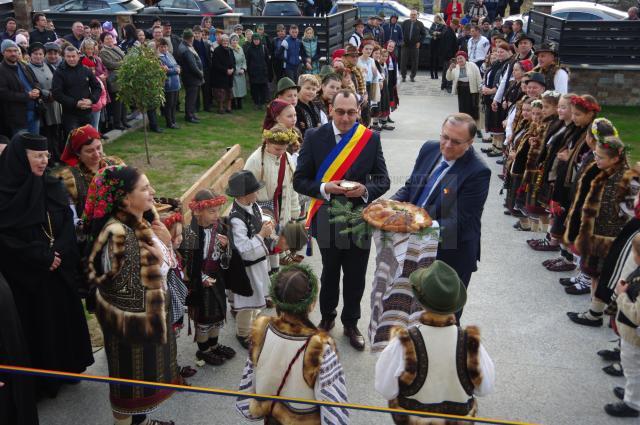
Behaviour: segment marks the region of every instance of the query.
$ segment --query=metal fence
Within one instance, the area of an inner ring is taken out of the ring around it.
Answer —
[[[318,40],[318,46],[321,56],[329,56],[331,52],[345,44],[353,30],[353,25],[357,17],[357,9],[351,9],[336,14],[324,17],[286,17],[241,15],[237,17],[240,23],[246,28],[254,28],[259,25],[263,25],[266,33],[273,37],[276,33],[276,26],[281,23],[287,27],[293,24],[299,26],[301,35],[305,27],[313,27]],[[173,30],[179,36],[184,28],[190,28],[201,23],[202,16],[196,15],[156,15],[134,14],[130,17],[137,28],[146,29],[150,28],[153,20],[158,16],[163,20],[171,21]],[[103,14],[83,14],[65,13],[47,13],[47,17],[53,20],[58,35],[62,36],[70,33],[72,24],[77,21],[87,23],[94,18],[101,22],[110,21],[117,25],[117,15]],[[215,28],[225,27],[225,16],[212,17],[212,23]],[[224,29],[229,31],[233,28],[229,27]]]
[[[629,21],[569,21],[538,12],[532,11],[529,16],[528,32],[537,42],[552,41],[558,43],[559,49],[559,56],[561,63],[569,65],[640,65],[640,27],[637,22]]]

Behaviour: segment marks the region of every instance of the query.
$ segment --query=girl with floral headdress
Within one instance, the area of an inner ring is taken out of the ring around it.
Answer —
[[[83,217],[92,243],[88,259],[88,280],[97,287],[95,298],[97,317],[103,332],[110,377],[175,384],[182,384],[176,360],[176,342],[171,320],[171,299],[168,293],[167,278],[170,269],[176,266],[176,259],[171,246],[171,234],[154,213],[154,191],[145,175],[133,167],[121,166],[109,166],[97,173],[90,186]],[[149,420],[146,416],[173,394],[168,389],[146,388],[117,384],[110,384],[110,398],[115,424],[124,425],[144,423],[150,425],[169,425],[174,423]]]
[[[180,252],[184,260],[185,276],[189,289],[189,293],[186,304],[189,308],[189,315],[195,324],[195,341],[198,347],[196,358],[217,367],[235,356],[235,351],[231,348],[218,343],[220,331],[224,325],[227,310],[223,270],[228,269],[232,253],[227,236],[227,227],[219,218],[221,209],[228,199],[224,196],[216,194],[206,188],[198,192],[189,204],[192,214],[192,220],[185,230]]]
[[[621,211],[620,204],[630,192],[631,177],[625,175],[628,167],[624,143],[617,137],[617,130],[613,127],[613,135],[604,136],[599,130],[601,120],[595,120],[590,131],[595,149],[593,151],[593,162],[586,166],[578,182],[573,202],[566,221],[565,241],[573,242],[570,247],[571,251],[580,256],[580,272],[589,279],[588,285],[582,284],[583,278],[573,288],[575,293],[595,293],[606,256],[615,238],[622,229],[629,217]],[[592,302],[591,308],[585,313],[567,313],[570,319],[579,324],[591,326],[602,326],[602,314],[606,305],[602,302]]]
[[[263,130],[263,145],[252,153],[247,160],[244,168],[252,172],[258,180],[266,184],[258,192],[258,201],[264,214],[271,215],[276,225],[276,232],[291,220],[299,218],[301,211],[298,195],[293,188],[293,176],[295,169],[291,154],[287,152],[287,147],[298,142],[298,135],[295,131],[277,123],[269,130]],[[279,266],[279,253],[274,253],[270,256],[271,270],[276,270]]]
[[[544,154],[541,156],[539,168],[540,171],[536,181],[536,199],[538,206],[546,211],[549,209],[549,200],[555,183],[557,167],[557,153],[562,147],[566,136],[570,130],[572,125],[571,114],[571,98],[576,95],[570,94],[558,97],[556,111],[558,119],[550,124],[545,136],[545,143]],[[533,249],[537,251],[558,251],[560,242],[557,238],[553,238],[547,229],[542,230],[548,232],[544,239],[531,239],[527,240],[528,245]],[[551,107],[555,100],[547,100],[546,107]],[[550,213],[546,213],[546,221],[551,218]],[[550,92],[543,93],[543,104],[546,95]]]
[[[543,264],[549,271],[570,271],[575,269],[574,256],[568,248],[572,241],[565,239],[565,234],[568,212],[571,207],[580,170],[585,170],[585,161],[589,161],[592,156],[592,151],[587,142],[592,124],[597,117],[600,107],[596,99],[589,95],[571,97],[571,105],[572,123],[563,140],[561,147],[556,155],[557,162],[555,183],[549,201],[549,209],[552,215],[552,224],[549,232],[551,237],[561,241],[560,258],[547,260]],[[589,280],[585,275],[580,280],[580,291],[588,290]],[[574,291],[570,287],[567,291]]]

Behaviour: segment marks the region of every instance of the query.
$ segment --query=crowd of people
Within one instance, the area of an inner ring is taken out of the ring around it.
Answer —
[[[247,355],[240,391],[347,403],[346,382],[332,336],[341,294],[343,333],[355,350],[365,350],[365,340],[358,327],[371,242],[343,232],[346,224],[330,221],[330,201],[349,200],[355,208],[368,205],[388,192],[390,181],[379,137],[393,128],[390,113],[398,107],[398,73],[404,81],[409,61],[413,81],[424,29],[414,10],[402,26],[372,16],[367,25],[356,20],[354,35],[321,66],[314,29],[279,26],[273,40],[259,26],[255,32],[236,26],[230,34],[212,27],[208,18],[176,37],[169,22],[157,22],[146,32],[127,24],[119,35],[110,23],[74,24],[72,34],[60,40],[43,14],[36,14],[27,47],[9,38],[2,41],[3,62],[0,66],[0,99],[4,117],[0,150],[0,284],[2,310],[23,331],[1,336],[0,349],[10,348],[8,364],[81,373],[94,362],[83,305],[95,314],[102,330],[110,377],[181,385],[198,372],[177,355],[176,340],[188,321],[194,328],[193,362],[219,367],[238,356],[235,349],[220,343],[221,332],[231,332]],[[556,45],[547,43],[533,49],[533,40],[522,32],[521,22],[510,25],[476,19],[488,7],[480,0],[469,8],[472,23],[459,27],[465,8],[455,0],[432,28],[434,39],[456,51],[444,62],[443,86],[458,97],[459,112],[445,118],[439,141],[427,141],[419,151],[413,173],[391,198],[425,208],[442,232],[436,261],[410,274],[411,293],[423,309],[419,326],[394,329],[375,369],[375,388],[391,407],[466,415],[477,412],[476,397],[492,392],[496,369],[475,327],[460,328],[459,322],[480,253],[481,215],[489,191],[490,169],[472,146],[477,136],[489,145],[484,151],[502,163],[506,194],[505,213],[518,218],[517,231],[547,231],[546,237],[527,241],[533,250],[561,252],[561,258],[543,264],[551,271],[580,270],[576,277],[560,280],[570,294],[592,293],[588,311],[568,314],[572,322],[601,327],[604,314],[611,314],[621,339],[620,350],[603,350],[600,355],[623,363],[607,371],[626,375],[626,386],[614,391],[623,401],[604,407],[612,416],[637,416],[640,409],[640,338],[637,333],[640,250],[640,216],[637,205],[640,168],[628,166],[624,145],[611,121],[596,117],[601,108],[593,96],[568,93],[568,71],[559,64]],[[225,195],[204,188],[186,205],[156,193],[146,174],[115,157],[104,155],[102,129],[127,125],[127,106],[118,101],[117,70],[130,50],[144,44],[155,50],[166,72],[164,113],[168,128],[178,128],[175,119],[179,90],[184,90],[185,122],[198,123],[198,108],[223,114],[242,108],[248,82],[255,107],[265,109],[262,133],[243,170],[231,175]],[[311,423],[348,424],[350,412],[334,405],[312,406],[246,397],[239,397],[236,409],[246,418],[274,424],[304,420]],[[56,396],[63,385],[78,381],[3,375],[0,405],[14,423],[37,424],[36,399]],[[110,400],[114,424],[172,425],[147,416],[173,393],[165,388],[132,386],[110,383]],[[320,279],[303,262],[302,248],[310,255],[314,237],[323,262]],[[317,326],[308,319],[317,302],[322,318]],[[434,369],[447,386],[426,377]]]

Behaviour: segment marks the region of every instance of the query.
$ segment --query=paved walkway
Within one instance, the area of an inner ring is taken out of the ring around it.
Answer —
[[[480,326],[486,348],[494,359],[497,370],[496,393],[479,400],[480,416],[556,425],[638,424],[636,420],[612,420],[601,409],[605,403],[615,401],[611,391],[614,385],[622,385],[622,378],[612,378],[599,371],[605,364],[596,357],[596,351],[607,346],[612,334],[608,328],[596,329],[580,327],[569,322],[565,311],[582,311],[588,302],[588,297],[570,297],[563,292],[556,278],[569,275],[548,272],[539,263],[549,256],[531,251],[524,242],[531,235],[510,229],[513,219],[502,214],[500,191],[499,167],[490,161],[494,173],[483,219],[482,263],[472,279],[462,324],[476,324]],[[439,91],[439,82],[419,74],[416,83],[401,84],[401,109],[393,115],[398,127],[394,132],[382,132],[383,147],[393,185],[387,196],[395,192],[411,171],[418,151],[424,140],[437,138],[443,118],[457,107],[456,99]],[[40,403],[42,425],[83,424],[111,424],[107,385],[84,382],[63,390],[57,399]],[[152,417],[175,420],[178,425],[233,424],[244,423],[235,412],[232,398],[178,394],[161,406]],[[346,372],[350,402],[380,405],[384,402],[372,388],[375,355],[354,351],[343,336],[341,327],[338,323],[333,332]],[[220,341],[237,349],[241,354],[231,362],[219,368],[205,367],[191,380],[192,385],[237,389],[245,358],[233,335],[233,324],[231,320]],[[179,340],[179,362],[193,365],[195,346],[184,331]],[[352,424],[390,424],[390,416],[353,412]],[[363,300],[363,319],[359,328],[364,332],[370,315],[368,296],[375,266],[372,252],[367,275],[368,289]],[[99,351],[89,374],[107,374],[104,352]],[[319,273],[319,254],[309,260]],[[317,310],[312,318],[319,321]]]

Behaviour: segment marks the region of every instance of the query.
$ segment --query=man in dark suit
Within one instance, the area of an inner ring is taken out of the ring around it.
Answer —
[[[295,192],[325,201],[311,222],[311,233],[316,239],[321,252],[323,268],[321,278],[320,309],[322,316],[320,327],[328,332],[333,328],[339,299],[341,269],[343,274],[343,291],[344,305],[341,315],[345,335],[349,337],[351,345],[358,350],[364,350],[364,339],[357,327],[357,322],[360,317],[360,305],[365,286],[365,279],[371,241],[358,241],[353,235],[341,235],[344,225],[329,223],[329,202],[335,199],[340,202],[349,201],[356,207],[369,203],[381,196],[389,189],[390,183],[378,133],[372,133],[369,140],[354,162],[347,171],[342,179],[357,183],[356,187],[348,190],[340,186],[341,180],[322,183],[316,180],[316,175],[323,162],[343,136],[351,130],[356,123],[360,110],[356,96],[352,91],[342,90],[335,95],[329,111],[333,121],[320,127],[307,130],[294,175],[293,184]]]
[[[480,258],[481,218],[485,202],[488,194],[491,172],[487,165],[477,154],[472,146],[476,132],[476,126],[472,117],[462,113],[449,115],[443,124],[439,143],[430,140],[422,146],[411,175],[404,185],[392,198],[399,201],[410,202],[427,210],[432,219],[438,222],[441,229],[441,242],[438,248],[437,258],[443,261],[455,269],[466,287],[469,283],[472,272],[477,271],[477,262]]]
[[[440,52],[443,64],[441,90],[446,90],[450,93],[452,89],[452,82],[446,80],[446,72],[450,64],[450,62],[455,56],[458,50],[458,44],[457,33],[459,22],[457,18],[452,18],[449,26],[446,27],[441,37]]]
[[[410,19],[406,20],[402,23],[403,43],[401,54],[401,67],[402,81],[404,82],[406,78],[408,61],[411,63],[411,71],[410,78],[412,82],[415,81],[415,77],[417,73],[419,60],[419,51],[423,40],[426,35],[426,30],[423,23],[421,21],[417,20],[418,14],[417,10],[410,10]]]

